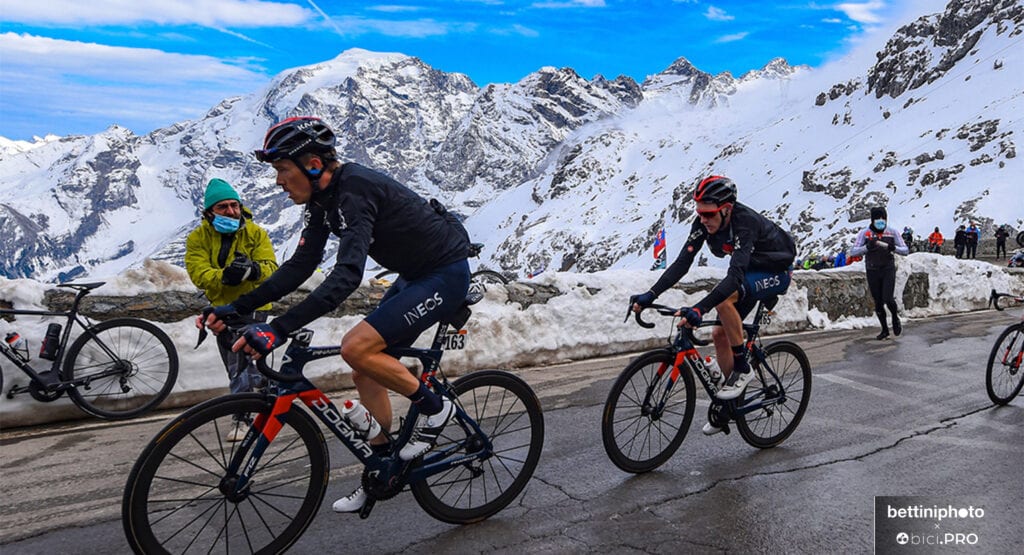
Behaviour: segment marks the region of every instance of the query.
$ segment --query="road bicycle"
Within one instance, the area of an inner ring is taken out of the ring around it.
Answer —
[[[136,553],[229,552],[281,553],[298,540],[318,511],[327,488],[330,468],[328,446],[312,412],[365,467],[360,480],[368,498],[359,515],[366,519],[377,501],[390,499],[408,487],[419,505],[430,515],[447,523],[468,524],[492,516],[513,501],[525,488],[538,463],[544,441],[544,423],[539,399],[524,381],[509,373],[496,370],[477,371],[449,382],[439,366],[444,350],[464,347],[465,341],[454,341],[451,336],[465,336],[464,326],[471,312],[469,306],[482,297],[471,293],[457,315],[440,323],[429,349],[399,348],[395,355],[413,357],[422,364],[421,381],[456,404],[456,416],[444,429],[435,448],[413,461],[401,461],[397,453],[410,438],[418,413],[411,406],[395,437],[385,430],[392,448],[383,456],[376,453],[336,406],[302,374],[302,367],[310,361],[340,354],[340,346],[311,347],[312,331],[304,329],[293,332],[279,371],[259,363],[259,370],[270,379],[268,392],[227,395],[198,405],[173,420],[153,438],[134,465],[123,493],[122,521],[129,544]],[[225,443],[222,436],[236,418],[251,418],[250,429],[240,443]],[[299,400],[309,411],[296,407]]]
[[[996,340],[988,359],[986,371],[986,390],[991,401],[998,405],[1006,405],[1016,397],[1024,386],[1024,372],[1021,367],[1024,362],[1024,311],[1020,320],[1004,329]],[[1005,307],[1000,306],[1000,299],[1006,297],[1019,304],[1024,304],[1024,295],[1012,295],[991,290],[989,304],[1001,312]]]
[[[37,372],[32,368],[27,350],[19,352],[5,342],[0,342],[0,352],[30,378],[27,385],[12,385],[5,395],[9,399],[26,392],[36,401],[53,402],[66,392],[75,405],[88,414],[108,420],[126,419],[140,415],[159,405],[172,390],[178,374],[178,355],[172,340],[157,325],[135,318],[116,318],[95,323],[78,313],[83,298],[105,282],[89,283],[64,283],[57,286],[77,290],[75,297],[68,311],[0,309],[0,316],[17,316],[66,317],[56,350],[46,356],[52,360],[49,370]],[[81,328],[82,333],[68,346],[74,326]],[[0,371],[0,391],[3,391],[3,379]]]
[[[488,284],[509,284],[509,279],[501,273],[495,271],[484,269],[479,269],[470,273],[470,291],[484,293]],[[393,283],[398,277],[398,273],[390,270],[384,270],[374,275],[373,279],[386,285]],[[485,244],[479,243],[472,243],[470,246],[469,257],[478,257]]]
[[[734,422],[742,438],[753,447],[766,448],[776,446],[792,434],[805,414],[811,391],[811,369],[807,356],[799,346],[789,341],[777,341],[762,347],[759,335],[761,325],[770,322],[769,312],[778,298],[759,302],[752,323],[743,325],[754,378],[739,398],[721,402],[715,398],[721,386],[712,376],[711,358],[703,359],[695,347],[707,345],[710,341],[697,338],[691,328],[680,326],[668,346],[645,353],[630,362],[614,383],[607,397],[602,416],[602,440],[608,456],[617,467],[627,472],[640,473],[651,471],[666,462],[681,445],[690,427],[696,404],[694,376],[700,381],[712,402],[708,411],[708,421],[729,433],[729,423]],[[661,315],[674,317],[682,309],[655,304],[647,307]],[[642,311],[635,314],[636,322],[647,329],[655,325],[642,320]],[[706,321],[700,327],[720,325],[719,321]]]

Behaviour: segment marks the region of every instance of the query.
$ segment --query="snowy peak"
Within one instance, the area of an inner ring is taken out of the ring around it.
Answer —
[[[983,36],[988,33],[1005,38],[1015,37],[1024,32],[1024,7],[1016,0],[953,0],[944,13],[923,17],[899,29],[877,55],[878,61],[868,74],[867,80],[868,90],[878,98],[885,96],[896,98],[904,93],[935,81],[945,75],[962,60],[974,52]],[[987,52],[994,60],[977,60],[999,65],[998,52]]]

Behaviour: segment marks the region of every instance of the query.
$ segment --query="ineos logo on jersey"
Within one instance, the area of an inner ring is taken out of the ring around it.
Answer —
[[[405,313],[404,317],[408,325],[411,325],[429,312],[432,311],[443,304],[443,299],[439,293],[435,293],[433,297],[427,299],[423,302],[415,306],[412,310]]]

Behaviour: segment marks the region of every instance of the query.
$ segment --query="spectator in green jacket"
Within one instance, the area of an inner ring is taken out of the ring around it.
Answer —
[[[240,296],[253,290],[278,267],[272,244],[266,231],[253,221],[251,212],[243,206],[236,190],[226,181],[214,178],[209,182],[205,192],[201,224],[189,234],[186,244],[185,265],[191,280],[205,294],[211,305],[221,305],[233,302]],[[231,393],[251,391],[262,384],[263,377],[243,352],[233,353],[228,345],[217,344],[228,374]],[[239,423],[227,435],[226,440],[237,441],[243,438],[246,428]],[[257,321],[266,321],[266,312],[271,305],[264,305],[248,316]]]

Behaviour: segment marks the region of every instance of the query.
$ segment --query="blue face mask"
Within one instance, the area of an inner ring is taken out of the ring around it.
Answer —
[[[873,224],[875,229],[880,231],[885,229],[886,225],[886,220],[882,219],[876,219]]]
[[[240,220],[219,215],[215,215],[212,221],[212,224],[216,231],[223,233],[233,233],[239,229],[240,225]]]

